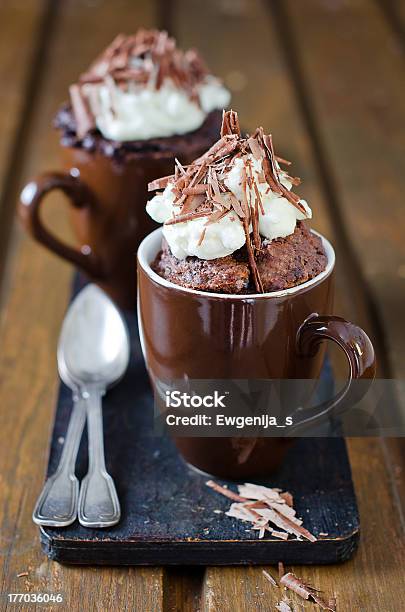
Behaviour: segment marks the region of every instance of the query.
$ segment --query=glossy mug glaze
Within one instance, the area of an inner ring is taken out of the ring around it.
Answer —
[[[142,153],[132,153],[118,161],[105,155],[78,147],[61,147],[64,171],[45,173],[30,181],[22,191],[19,207],[19,215],[27,231],[39,242],[58,255],[74,264],[102,288],[123,308],[135,308],[136,300],[135,261],[137,248],[142,239],[158,225],[146,213],[145,207],[148,197],[147,184],[158,177],[173,173],[174,151]],[[71,203],[70,216],[74,232],[80,247],[76,248],[63,243],[46,228],[40,219],[40,208],[46,194],[54,190],[60,190],[67,195]],[[191,147],[183,161],[187,164],[203,153],[206,147],[204,142],[204,148]]]
[[[326,409],[349,407],[354,400],[350,385],[350,379],[361,378],[372,380],[375,374],[375,362],[373,346],[363,330],[341,318],[329,314],[333,307],[333,283],[335,256],[332,246],[322,237],[328,260],[327,269],[314,279],[296,287],[282,291],[253,295],[232,295],[209,293],[182,288],[160,277],[150,267],[161,246],[161,229],[157,229],[142,241],[138,251],[138,320],[143,351],[152,385],[160,381],[201,379],[318,379],[324,356],[324,339],[332,340],[342,348],[348,360],[350,373],[346,391]],[[241,478],[266,476],[279,467],[291,442],[285,438],[258,438],[248,453],[249,438],[240,439],[236,438],[178,437],[174,441],[186,461],[204,472],[226,478]],[[315,407],[305,416],[315,423],[319,416]]]

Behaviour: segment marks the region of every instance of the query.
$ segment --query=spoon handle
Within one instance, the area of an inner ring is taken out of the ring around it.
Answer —
[[[79,497],[78,518],[80,523],[86,527],[100,528],[115,525],[120,519],[120,506],[114,482],[106,470],[104,454],[103,429],[101,402],[103,391],[98,388],[88,388],[82,391],[82,397],[86,404],[89,444],[89,470],[81,485]]]
[[[75,474],[75,465],[78,451],[85,423],[85,407],[82,399],[75,398],[71,416],[59,464],[55,473],[47,480],[35,506],[32,517],[35,523],[43,526],[62,527],[73,523],[77,515],[79,488],[78,480]]]

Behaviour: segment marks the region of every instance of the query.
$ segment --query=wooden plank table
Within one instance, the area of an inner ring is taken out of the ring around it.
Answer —
[[[314,225],[334,242],[339,260],[336,312],[361,324],[376,342],[381,376],[404,377],[404,328],[401,318],[405,284],[402,197],[404,189],[404,79],[401,5],[390,0],[308,0],[301,2],[274,0],[177,0],[173,2],[112,0],[33,0],[0,5],[0,128],[0,259],[2,306],[0,324],[0,592],[61,591],[66,603],[48,609],[85,610],[204,610],[215,611],[274,610],[280,594],[264,580],[261,568],[70,568],[47,561],[39,547],[37,530],[31,521],[31,511],[43,479],[57,385],[55,347],[69,291],[71,269],[25,237],[11,216],[20,188],[32,173],[55,167],[58,151],[57,137],[49,127],[52,116],[74,78],[118,31],[131,31],[140,26],[167,26],[178,38],[180,46],[198,46],[215,72],[221,75],[233,91],[233,104],[248,131],[260,124],[272,131],[278,150],[295,162],[295,172],[305,180],[301,190],[314,209]],[[338,597],[338,611],[383,611],[405,609],[403,516],[405,451],[401,441],[351,439],[349,447],[362,522],[361,545],[355,558],[342,566],[294,568],[297,574]],[[46,218],[63,236],[69,236],[61,198],[55,195],[47,207]],[[317,609],[305,602],[304,609]]]

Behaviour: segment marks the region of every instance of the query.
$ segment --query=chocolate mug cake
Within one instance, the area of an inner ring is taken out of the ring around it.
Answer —
[[[59,109],[54,124],[59,131],[65,173],[47,173],[30,182],[22,193],[19,211],[26,228],[39,241],[62,257],[74,263],[111,295],[120,306],[130,308],[135,306],[136,289],[133,277],[133,267],[136,250],[142,238],[157,226],[145,212],[148,184],[153,178],[171,173],[175,157],[186,165],[201,154],[215,141],[221,122],[221,109],[229,103],[230,95],[219,79],[213,76],[194,49],[183,53],[166,32],[139,30],[135,35],[127,36],[120,34],[70,88],[70,100]],[[42,225],[39,213],[40,204],[45,194],[54,189],[60,189],[70,198],[72,223],[81,249],[76,249],[63,244]]]
[[[165,412],[165,392],[182,387],[192,394],[195,381],[209,381],[212,390],[219,381],[265,381],[277,387],[279,381],[306,381],[302,393],[288,395],[287,414],[292,416],[292,427],[283,431],[289,437],[320,423],[336,411],[348,410],[365,393],[376,371],[373,346],[364,331],[352,323],[332,314],[335,254],[328,240],[307,228],[305,222],[312,215],[308,204],[291,190],[298,180],[280,168],[289,163],[275,155],[271,138],[259,127],[251,137],[241,137],[236,112],[224,113],[220,140],[188,167],[177,163],[174,174],[152,182],[150,189],[164,189],[148,202],[147,211],[164,226],[145,237],[138,250],[138,323],[143,350],[158,409]],[[177,448],[188,463],[209,474],[234,479],[268,476],[280,466],[289,448],[288,437],[206,437],[196,428],[195,435],[174,436]],[[349,367],[348,381],[336,396],[314,406],[313,395],[324,362],[325,340],[333,341],[344,351]],[[365,379],[361,386],[352,384],[354,379]]]
[[[232,111],[224,114],[220,140],[201,157],[185,168],[177,162],[175,175],[151,183],[150,189],[164,187],[164,191],[149,201],[147,210],[154,220],[163,222],[164,243],[152,267],[156,272],[172,282],[192,289],[230,294],[271,292],[296,286],[315,277],[325,269],[327,261],[321,239],[309,231],[304,220],[312,217],[310,207],[291,190],[301,181],[280,168],[280,164],[289,165],[287,161],[275,156],[271,135],[266,135],[260,127],[251,137],[241,137],[237,114]]]

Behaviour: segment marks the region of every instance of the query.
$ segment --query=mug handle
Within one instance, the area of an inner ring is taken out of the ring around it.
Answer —
[[[325,401],[310,409],[301,408],[291,415],[293,419],[293,425],[288,429],[290,433],[316,423],[333,412],[334,416],[344,412],[362,399],[370,387],[376,372],[376,363],[373,345],[365,332],[358,326],[340,317],[331,315],[321,315],[314,313],[307,318],[298,330],[296,340],[296,347],[298,355],[302,357],[314,357],[322,341],[326,339],[336,343],[344,351],[349,367],[349,376],[345,385],[334,398]],[[352,380],[365,380],[363,385],[352,385]]]
[[[79,178],[67,173],[57,172],[48,172],[40,175],[26,184],[21,193],[18,209],[20,219],[27,232],[37,241],[62,258],[70,262],[83,270],[90,276],[96,279],[102,278],[104,274],[101,263],[95,254],[69,246],[50,233],[43,224],[40,215],[41,204],[47,194],[54,190],[60,190],[69,198],[72,205],[77,208],[89,207],[94,205],[94,197],[89,188]]]

